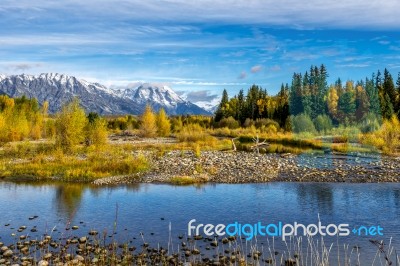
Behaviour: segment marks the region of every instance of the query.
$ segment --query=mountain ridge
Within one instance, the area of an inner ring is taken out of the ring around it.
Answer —
[[[168,115],[196,114],[211,115],[211,113],[196,105],[183,99],[170,88],[166,85],[161,86],[149,83],[143,83],[133,88],[129,88],[113,90],[99,83],[91,82],[68,75],[56,73],[44,73],[37,75],[29,75],[25,74],[15,75],[8,75],[0,74],[0,94],[5,94],[11,97],[18,97],[24,95],[30,98],[36,98],[40,104],[45,101],[49,101],[49,112],[54,113],[61,109],[61,106],[75,97],[79,97],[82,107],[89,112],[96,112],[103,115],[114,114],[141,114],[147,104],[151,105],[156,112],[163,107]]]

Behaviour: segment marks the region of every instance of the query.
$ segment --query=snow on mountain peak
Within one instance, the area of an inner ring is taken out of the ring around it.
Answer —
[[[163,107],[168,114],[174,115],[179,114],[210,114],[202,108],[183,99],[168,86],[159,84],[143,83],[137,84],[130,88],[120,89],[110,89],[98,83],[92,83],[75,77],[57,73],[43,73],[36,76],[23,74],[10,76],[0,75],[0,94],[4,93],[12,97],[25,96],[37,98],[39,102],[49,101],[50,105],[50,112],[55,112],[59,110],[64,103],[75,97],[79,97],[82,106],[88,111],[94,111],[103,114],[115,114],[124,113],[139,114],[143,111],[146,104],[150,104],[156,111]]]
[[[169,87],[165,85],[161,85],[148,83],[144,83],[135,88],[128,88],[123,90],[119,90],[118,93],[120,95],[127,98],[138,101],[145,102],[151,101],[152,102],[170,107],[176,106],[179,103],[184,103],[185,101],[174,91]]]

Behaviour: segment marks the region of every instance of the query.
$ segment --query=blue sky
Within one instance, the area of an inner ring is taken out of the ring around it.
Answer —
[[[326,64],[332,82],[338,77],[357,80],[386,67],[396,76],[400,69],[400,21],[398,17],[399,1],[393,0],[379,1],[373,0],[366,2],[360,0],[346,1],[341,0],[335,1],[313,0],[304,1],[284,0],[279,1],[263,0],[212,0],[185,1],[181,0],[126,0],[122,1],[94,0],[67,0],[63,1],[43,0],[2,0],[0,7],[0,73],[8,74],[58,72],[76,76],[91,81],[96,81],[111,87],[124,87],[137,82],[152,82],[168,84],[177,91],[198,91],[190,94],[197,99],[211,100],[210,95],[219,95],[224,87],[232,95],[242,88],[246,89],[252,84],[257,84],[268,89],[271,94],[276,93],[282,82],[290,82],[293,72],[303,72],[312,65]]]

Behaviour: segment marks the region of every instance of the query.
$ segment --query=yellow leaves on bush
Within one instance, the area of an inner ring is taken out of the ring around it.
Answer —
[[[190,124],[185,126],[184,126],[180,132],[176,134],[176,136],[180,142],[189,142],[206,141],[211,138],[213,138],[198,124]]]
[[[42,132],[44,127],[43,120],[44,115],[39,112],[37,101],[34,99],[29,99],[23,96],[23,97],[14,99],[4,95],[0,96],[0,141],[5,142],[20,141],[29,137],[33,139],[38,139],[42,137]]]
[[[157,133],[156,117],[151,108],[149,105],[147,105],[143,114],[142,115],[141,120],[140,133],[142,137],[155,137]]]
[[[96,149],[101,149],[105,147],[107,143],[108,135],[107,126],[107,122],[103,119],[99,118],[92,121],[94,122],[89,122],[86,131],[87,138],[88,144],[93,145],[94,145]]]
[[[384,121],[381,127],[378,131],[364,135],[363,140],[362,138],[363,143],[367,144],[372,145],[383,151],[385,153],[389,154],[400,153],[400,123],[398,118],[394,114],[391,119]]]
[[[85,140],[85,134],[84,129],[87,123],[87,119],[84,111],[79,105],[79,100],[75,99],[63,107],[61,112],[57,114],[56,123],[56,146],[60,147],[65,151],[70,151],[74,149],[76,145],[77,145]]]
[[[165,109],[160,109],[159,113],[158,113],[156,121],[157,127],[158,131],[157,129],[158,136],[162,137],[166,137],[170,135],[171,128],[171,124],[164,110]]]

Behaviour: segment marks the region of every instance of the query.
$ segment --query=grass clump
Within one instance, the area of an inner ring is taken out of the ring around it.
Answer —
[[[197,176],[177,176],[171,177],[169,181],[171,184],[178,185],[189,185],[196,184],[205,183],[209,181],[209,179],[207,175],[201,175]]]
[[[213,138],[206,132],[204,128],[203,128],[198,124],[190,124],[185,126],[184,126],[181,131],[176,134],[177,139],[181,142],[190,142],[207,141]]]
[[[201,156],[201,148],[199,144],[197,143],[194,147],[194,153],[196,157],[196,158],[200,158]]]

